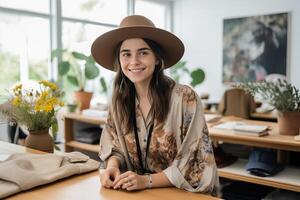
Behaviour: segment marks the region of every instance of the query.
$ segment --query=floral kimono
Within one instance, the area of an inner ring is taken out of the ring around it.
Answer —
[[[145,168],[155,173],[159,172],[163,172],[174,186],[193,192],[209,193],[213,195],[217,195],[219,183],[216,166],[213,153],[211,141],[208,134],[208,129],[205,122],[203,111],[200,99],[196,93],[191,88],[187,86],[176,84],[173,89],[171,97],[169,112],[166,119],[163,123],[158,123],[154,119],[154,125],[149,145],[149,149],[146,158],[146,147],[148,136],[153,119],[150,113],[144,120],[140,110],[138,100],[136,97],[136,124],[142,157]],[[114,115],[113,107],[110,107],[107,123],[102,133],[100,144],[100,149],[99,156],[101,160],[102,167],[105,168],[105,161],[111,156],[118,158],[121,164],[121,169],[129,170],[133,171],[138,168],[140,164],[137,151],[134,131],[125,133]]]

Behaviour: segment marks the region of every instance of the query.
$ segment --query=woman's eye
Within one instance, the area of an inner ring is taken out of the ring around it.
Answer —
[[[140,55],[148,55],[148,52],[147,51],[144,51],[140,52]]]
[[[129,57],[130,55],[130,53],[124,53],[123,52],[122,57]]]

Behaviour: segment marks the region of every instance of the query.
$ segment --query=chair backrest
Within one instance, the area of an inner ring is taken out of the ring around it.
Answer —
[[[249,119],[250,117],[251,112],[254,112],[256,108],[255,102],[253,97],[249,94],[247,94],[244,90],[236,88],[226,90],[219,105],[219,111],[222,115],[227,116],[231,115],[232,116],[243,117],[241,118]]]

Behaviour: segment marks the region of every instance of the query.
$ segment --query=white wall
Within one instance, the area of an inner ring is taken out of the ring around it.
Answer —
[[[222,23],[224,18],[238,17],[285,12],[290,12],[291,19],[290,22],[290,34],[288,50],[290,55],[289,59],[288,74],[289,80],[300,90],[300,0],[179,0],[174,2],[174,31],[184,42],[186,49],[183,59],[188,61],[187,66],[200,66],[206,71],[206,81],[196,89],[198,93],[207,92],[211,93],[211,100],[218,102],[227,86],[222,84],[222,37],[223,27]]]

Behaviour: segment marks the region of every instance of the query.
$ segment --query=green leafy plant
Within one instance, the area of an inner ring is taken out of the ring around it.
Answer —
[[[204,71],[200,68],[195,68],[194,70],[190,71],[186,66],[187,61],[180,61],[172,67],[170,69],[170,74],[174,79],[177,82],[179,82],[183,74],[187,74],[191,77],[191,81],[190,84],[194,87],[200,84],[204,81],[205,77],[205,75]]]
[[[277,81],[273,82],[265,82],[267,81],[259,82],[250,82],[240,83],[235,86],[236,87],[244,90],[254,96],[254,95],[259,94],[263,100],[264,100],[281,112],[292,111],[300,112],[300,93],[298,89],[294,86],[286,81],[287,80],[282,80],[278,79]]]
[[[59,56],[61,53],[62,55],[62,61],[58,63],[58,72],[61,77],[66,76],[67,80],[73,85],[79,88],[79,91],[84,91],[86,83],[86,80],[92,80],[98,77],[100,73],[99,68],[97,67],[95,62],[92,56],[88,56],[82,53],[75,51],[68,51],[65,49],[57,49],[53,51],[52,52],[52,59]],[[105,80],[102,76],[100,79],[100,84],[105,92],[106,92],[107,89]]]

